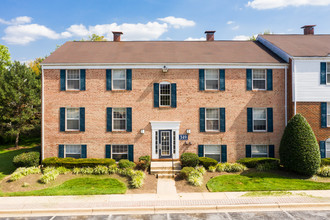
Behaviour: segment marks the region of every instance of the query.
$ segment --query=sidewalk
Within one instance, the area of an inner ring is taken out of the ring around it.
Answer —
[[[135,194],[113,195],[79,196],[61,196],[29,197],[4,197],[0,198],[0,217],[19,216],[39,216],[53,214],[59,215],[72,214],[80,215],[114,213],[144,213],[149,214],[153,213],[188,212],[202,212],[243,211],[251,211],[255,210],[262,211],[270,211],[287,209],[288,210],[330,210],[330,190],[313,191],[290,191],[294,195],[275,197],[241,197],[247,192],[191,193],[163,194]]]

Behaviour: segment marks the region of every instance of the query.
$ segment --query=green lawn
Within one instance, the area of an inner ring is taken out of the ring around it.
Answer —
[[[21,153],[29,151],[39,151],[40,153],[40,138],[33,138],[20,142],[20,147],[24,147],[24,149],[16,150],[6,150],[9,148],[14,147],[14,144],[4,145],[0,145],[0,180],[6,176],[6,175],[10,175],[16,168],[14,167],[12,163],[13,157]]]
[[[4,193],[0,194],[2,196],[45,196],[68,195],[90,195],[113,194],[124,194],[127,189],[126,184],[116,179],[112,178],[105,178],[90,177],[86,178],[78,178],[69,180],[58,186],[45,189],[32,191],[24,192]]]
[[[315,182],[307,180],[285,177],[277,174],[265,172],[251,172],[246,174],[236,175],[224,175],[218,176],[209,180],[207,184],[207,188],[212,192],[235,191],[268,191],[275,190],[279,191],[286,190],[326,190],[330,189],[330,183]]]

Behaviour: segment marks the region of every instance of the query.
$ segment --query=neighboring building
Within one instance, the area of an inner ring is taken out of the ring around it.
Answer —
[[[259,35],[257,40],[274,52],[289,64],[288,75],[288,117],[290,118],[297,113],[301,114],[307,119],[313,130],[320,145],[321,154],[321,158],[330,157],[330,35],[314,35],[314,25],[307,25],[303,27],[304,31],[304,35]]]
[[[151,155],[153,160],[178,159],[183,152],[191,152],[216,159],[220,162],[233,162],[242,157],[278,157],[279,144],[286,124],[285,82],[287,64],[277,56],[258,42],[246,41],[214,41],[214,32],[206,32],[208,41],[149,41],[141,42],[120,41],[120,33],[115,32],[114,41],[104,42],[67,42],[42,62],[42,157],[113,158],[117,160],[124,158],[137,161],[140,156]]]

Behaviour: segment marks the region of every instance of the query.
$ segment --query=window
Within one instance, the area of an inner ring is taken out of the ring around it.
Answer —
[[[158,131],[155,131],[155,153],[158,154]]]
[[[328,102],[327,105],[327,126],[330,127],[330,102]]]
[[[65,148],[65,157],[69,157],[76,158],[76,159],[81,158],[81,145],[66,145]]]
[[[253,69],[252,79],[253,81],[253,89],[256,90],[265,90],[266,88],[266,70],[264,69]]]
[[[126,108],[113,108],[113,130],[126,130]]]
[[[66,70],[67,78],[66,76],[67,81],[67,85],[66,86],[67,90],[80,90],[80,71],[78,70]]]
[[[113,145],[112,148],[112,159],[116,159],[114,160],[118,161],[122,159],[128,159],[128,145]]]
[[[265,108],[254,108],[253,111],[253,131],[266,131],[267,123],[267,109]]]
[[[329,138],[326,142],[326,158],[330,158],[330,140]]]
[[[79,128],[80,120],[79,122],[80,114],[80,109],[78,108],[67,108],[66,111],[66,130],[73,131],[80,130]]]
[[[327,81],[326,82],[329,86],[330,84],[330,63],[327,63],[327,67],[326,70],[327,68],[326,75]]]
[[[206,115],[205,119],[206,123],[206,130],[209,131],[219,131],[219,113],[219,109],[206,109]]]
[[[205,70],[205,89],[208,90],[218,90],[219,88],[219,70],[213,69],[209,69]]]
[[[219,145],[204,145],[204,156],[207,157],[217,160],[219,162],[221,162],[221,146]]]
[[[173,137],[172,135],[173,143],[173,154],[176,154],[176,133],[177,132],[173,131]]]
[[[170,106],[171,104],[171,84],[167,82],[163,82],[161,83],[160,84],[160,106]]]
[[[268,146],[266,145],[252,145],[251,148],[251,157],[268,157]]]
[[[126,70],[122,69],[120,70],[113,70],[112,76],[112,80],[113,86],[112,85],[113,90],[125,90],[126,88]]]

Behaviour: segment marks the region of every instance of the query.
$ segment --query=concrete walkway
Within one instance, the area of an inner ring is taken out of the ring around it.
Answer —
[[[318,191],[291,191],[292,195],[288,196],[272,197],[244,197],[245,192],[193,193],[162,194],[135,194],[113,195],[81,196],[61,196],[29,197],[0,197],[0,217],[7,216],[30,216],[65,215],[84,215],[110,213],[147,213],[194,212],[203,212],[246,211],[256,210],[261,211],[300,210],[330,210],[330,190],[324,190]]]
[[[172,196],[177,194],[175,183],[175,182],[173,178],[158,178],[157,185],[157,194],[164,195],[172,195]]]

